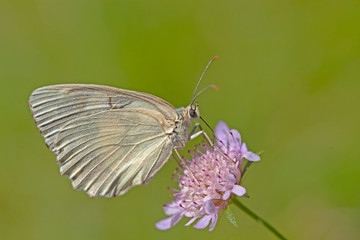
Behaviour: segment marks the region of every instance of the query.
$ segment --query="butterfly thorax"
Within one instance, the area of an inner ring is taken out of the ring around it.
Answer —
[[[190,133],[190,129],[192,125],[193,120],[196,120],[200,114],[198,108],[196,108],[196,110],[190,106],[189,106],[185,108],[183,107],[177,108],[176,111],[178,114],[178,121],[174,124],[176,124],[175,128],[173,132],[174,132],[171,136],[172,143],[174,144],[174,148],[182,149],[186,146],[184,145],[189,141]],[[195,111],[195,115],[193,113],[191,117],[191,111]]]

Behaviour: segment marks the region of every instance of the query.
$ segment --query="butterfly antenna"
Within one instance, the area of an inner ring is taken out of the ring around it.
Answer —
[[[202,79],[209,66],[210,66],[212,62],[218,58],[218,56],[216,56],[212,58],[207,65],[202,74],[196,86],[192,99],[190,106],[192,106],[193,103],[195,99],[198,95],[197,93],[196,95],[197,90]],[[208,89],[210,87],[209,85]],[[207,89],[206,87],[205,91]],[[201,91],[202,92],[205,90]]]
[[[197,93],[194,98],[193,101],[196,100],[197,97],[206,90],[210,88],[214,88],[215,90],[219,90],[219,87],[215,85],[210,85],[206,87]],[[192,101],[191,106],[193,103]]]

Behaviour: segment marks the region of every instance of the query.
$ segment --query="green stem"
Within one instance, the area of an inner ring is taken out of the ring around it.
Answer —
[[[255,220],[263,224],[266,228],[280,239],[286,240],[286,238],[282,235],[272,226],[267,222],[261,218],[244,205],[237,199],[233,197],[232,202],[247,214]]]

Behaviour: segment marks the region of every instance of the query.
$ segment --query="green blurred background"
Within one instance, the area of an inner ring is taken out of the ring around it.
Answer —
[[[70,181],[60,176],[54,154],[47,149],[27,106],[27,100],[32,90],[45,85],[64,83],[95,83],[152,93],[178,106],[188,105],[196,83],[209,60],[216,55],[221,56],[213,64],[205,76],[202,87],[212,83],[220,87],[220,91],[209,90],[199,98],[202,115],[213,127],[219,119],[239,130],[252,151],[263,150],[262,161],[252,167],[244,183],[251,198],[242,200],[245,204],[269,221],[290,239],[360,239],[360,149],[359,145],[360,101],[360,3],[354,0],[232,1],[167,1],[156,0],[114,1],[84,0],[80,1],[58,0],[6,0],[0,2],[0,52],[1,120],[0,152],[1,156],[0,177],[0,239],[7,239],[270,239],[275,239],[271,233],[233,206],[239,228],[233,227],[223,215],[213,232],[183,226],[185,219],[171,230],[162,232],[154,228],[155,222],[165,217],[161,206],[171,199],[167,187],[177,185],[169,179],[177,163],[171,159],[148,186],[136,187],[124,196],[113,199],[89,199],[85,193],[72,190]]]

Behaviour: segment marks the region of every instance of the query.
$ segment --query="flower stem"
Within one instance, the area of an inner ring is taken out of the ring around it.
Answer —
[[[232,202],[247,214],[255,220],[263,224],[266,228],[280,239],[286,240],[286,238],[281,234],[272,226],[267,222],[261,218],[244,205],[237,199],[233,197]]]

